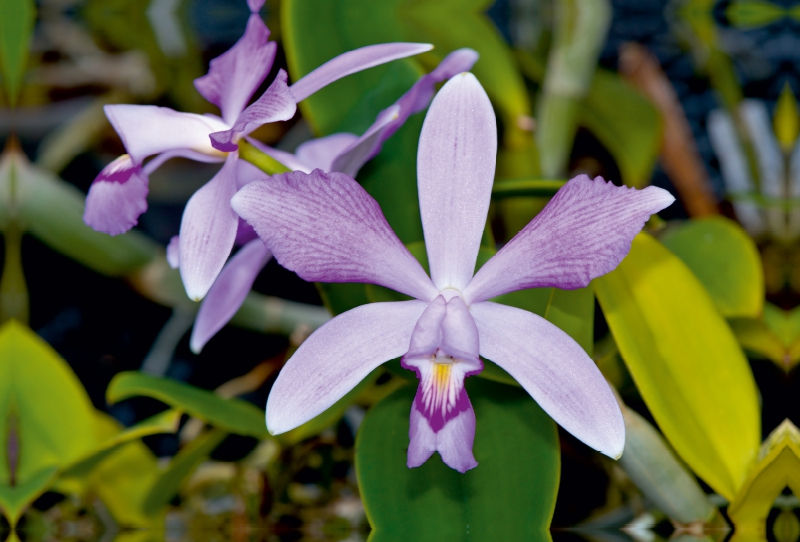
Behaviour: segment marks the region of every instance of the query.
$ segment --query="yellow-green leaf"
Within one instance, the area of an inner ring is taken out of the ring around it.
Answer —
[[[760,443],[760,416],[756,385],[749,365],[726,322],[719,314],[706,290],[682,261],[649,235],[642,233],[634,239],[630,253],[614,271],[594,281],[595,292],[622,356],[646,404],[664,434],[684,461],[717,492],[730,500],[743,482]]]
[[[36,16],[36,6],[34,0],[0,0],[0,66],[5,85],[5,90],[12,106],[16,104],[21,87],[24,72],[27,60],[31,36]]]
[[[768,25],[781,19],[789,13],[782,7],[773,3],[761,0],[739,0],[731,3],[727,8],[725,12],[727,17],[733,25],[742,28],[755,28]]]
[[[797,101],[790,86],[787,81],[784,86],[775,107],[773,115],[773,123],[776,137],[781,147],[785,153],[790,152],[800,132],[800,113],[798,109]]]

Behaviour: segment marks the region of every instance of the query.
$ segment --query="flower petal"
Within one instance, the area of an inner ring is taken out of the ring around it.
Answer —
[[[416,400],[411,408],[409,436],[410,440],[407,458],[407,467],[412,468],[422,465],[435,451],[439,452],[443,462],[450,467],[462,473],[479,465],[472,454],[476,423],[474,411],[467,397],[468,408],[462,411],[452,419],[438,432],[434,432],[431,428],[426,417],[418,410]],[[467,394],[463,391],[465,399]]]
[[[249,99],[271,70],[278,44],[268,41],[270,32],[258,14],[254,13],[250,17],[244,34],[231,49],[211,60],[208,74],[194,80],[195,86],[202,96],[220,108],[224,122],[230,126],[247,105]]]
[[[196,318],[190,341],[190,349],[198,355],[204,346],[234,315],[244,301],[260,271],[264,268],[271,257],[270,253],[260,239],[255,239],[240,249],[226,264],[203,300]]]
[[[261,97],[243,111],[237,118],[232,128],[210,134],[211,144],[215,149],[226,152],[233,152],[238,148],[234,139],[236,135],[249,132],[261,125],[273,122],[287,120],[293,117],[296,110],[296,104],[293,97],[286,84],[288,75],[281,69],[273,82]]]
[[[353,179],[341,173],[326,174],[319,169],[309,174],[294,172],[276,175],[265,181],[255,181],[242,188],[231,201],[235,211],[253,227],[281,265],[293,271],[306,281],[335,282],[360,282],[378,284],[426,301],[438,295],[421,266],[391,230],[376,201]]]
[[[450,54],[430,73],[422,77],[392,106],[381,112],[373,125],[335,160],[332,170],[344,172],[354,177],[365,163],[380,152],[384,142],[390,137],[405,123],[409,116],[426,108],[434,94],[435,84],[450,78],[459,73],[469,70],[478,58],[478,54],[470,49],[461,49]]]
[[[516,308],[489,302],[473,304],[470,309],[480,334],[480,352],[482,356],[495,362],[512,375],[549,415],[566,430],[591,447],[613,458],[621,456],[625,440],[624,422],[616,399],[609,386],[594,363],[580,346],[562,330],[535,314]]]
[[[83,219],[86,224],[96,230],[113,235],[124,233],[138,223],[138,217],[147,210],[148,178],[139,165],[134,165],[128,154],[119,157],[104,168],[93,182],[87,195]]]
[[[203,154],[220,155],[209,143],[208,134],[228,128],[219,118],[194,114],[178,112],[168,108],[146,105],[113,104],[104,106],[105,114],[118,134],[135,164],[139,165],[146,156],[174,150],[189,149]]]
[[[257,13],[261,8],[265,2],[267,0],[247,0],[248,6],[252,13]]]
[[[442,325],[442,339],[441,348],[447,355],[460,360],[469,360],[480,367],[467,375],[475,374],[484,368],[479,358],[479,335],[474,320],[462,298],[456,295],[447,302],[447,313]]]
[[[357,307],[334,318],[315,331],[298,349],[281,371],[269,395],[266,410],[267,427],[272,434],[279,434],[290,430],[313,418],[327,409],[354,387],[373,370],[384,362],[400,356],[407,351],[413,328],[428,303],[416,301],[373,303]]]
[[[179,268],[179,246],[180,239],[178,235],[171,237],[170,241],[166,249],[166,258],[169,265],[173,270]]]
[[[302,171],[308,173],[316,169],[300,159],[294,154],[271,147],[266,145],[261,142],[250,137],[246,137],[246,140],[261,151],[267,154],[292,171]],[[265,175],[262,171],[262,177]]]
[[[579,175],[564,185],[536,217],[480,269],[463,294],[468,303],[479,302],[507,292],[536,287],[556,287],[564,289],[573,289],[587,286],[592,279],[612,271],[629,252],[632,240],[651,215],[670,205],[675,198],[666,191],[652,186],[641,190],[625,187],[618,187],[598,177],[591,181],[587,175]]]
[[[442,324],[447,312],[447,302],[443,296],[439,295],[429,303],[427,307],[415,325],[411,338],[408,350],[404,357],[410,359],[425,356],[433,355],[441,344],[442,338]],[[404,365],[401,360],[404,367],[410,370],[414,370],[412,367]]]
[[[296,102],[300,102],[322,88],[339,79],[351,74],[398,59],[414,55],[431,50],[433,46],[429,44],[409,43],[385,43],[364,47],[341,54],[315,69],[293,84],[290,88]]]
[[[473,274],[483,229],[485,227],[494,176],[497,144],[496,119],[489,99],[477,79],[469,72],[450,79],[435,97],[426,117],[420,137],[417,169],[421,214],[433,283],[440,290],[450,287],[460,290],[467,286]]]
[[[309,167],[309,171],[319,168],[326,172],[335,171],[346,173],[351,176],[347,171],[340,169],[334,169],[332,166],[334,159],[359,139],[356,135],[348,133],[336,133],[329,136],[313,139],[303,143],[297,149],[295,153],[296,158]]]
[[[234,153],[229,155],[220,171],[190,198],[183,213],[179,235],[180,239],[179,255],[181,276],[188,296],[197,302],[204,297],[224,265],[234,244],[238,223],[238,217],[229,204],[236,191],[236,164],[238,156]]]

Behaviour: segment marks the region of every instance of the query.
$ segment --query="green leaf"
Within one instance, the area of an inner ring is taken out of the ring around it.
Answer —
[[[0,0],[0,65],[5,86],[5,90],[11,105],[16,105],[21,87],[29,50],[30,42],[36,16],[36,6],[34,0]]]
[[[183,482],[196,468],[222,441],[228,435],[223,430],[213,429],[202,434],[181,450],[172,460],[167,470],[160,475],[146,496],[143,503],[143,511],[149,515],[158,514],[177,494]]]
[[[785,311],[769,303],[765,303],[763,313],[760,319],[748,318],[739,318],[733,319],[729,322],[741,345],[751,352],[772,360],[785,371],[789,372],[800,360],[800,308],[796,308],[791,311]]]
[[[681,260],[644,232],[634,239],[630,253],[614,271],[593,281],[597,297],[617,345],[641,395],[660,428],[675,450],[694,472],[725,498],[731,499],[743,482],[760,443],[760,412],[756,385],[748,363],[725,321],[719,314],[706,290]]]
[[[755,28],[765,26],[784,18],[788,13],[783,7],[761,0],[736,0],[729,5],[725,11],[727,18],[735,27],[744,28]]]
[[[579,109],[577,122],[592,132],[609,151],[617,162],[624,183],[629,186],[642,187],[648,183],[660,150],[662,131],[662,121],[659,113],[650,101],[616,74],[603,70],[597,70],[589,90]]]
[[[212,392],[177,381],[165,378],[160,378],[133,371],[118,373],[110,383],[106,393],[107,401],[112,404],[124,399],[136,396],[148,396],[166,403],[173,407],[186,412],[228,432],[260,438],[269,438],[265,423],[264,414],[262,410],[245,401],[237,399],[225,399]]]
[[[764,307],[764,285],[763,268],[757,247],[749,235],[736,222],[721,216],[690,220],[667,230],[659,240],[685,263],[707,290],[721,314],[726,317],[759,317]]]
[[[0,328],[0,424],[0,487],[4,488],[0,496],[0,505],[11,523],[15,523],[27,504],[47,488],[56,471],[84,456],[96,443],[93,421],[93,408],[87,394],[67,363],[46,343],[28,328],[12,320]],[[12,437],[17,443],[17,456],[9,457],[9,441]]]
[[[409,426],[409,411],[417,386],[401,388],[369,410],[357,436],[356,451],[356,466],[361,494],[372,529],[369,542],[399,541],[520,540],[549,540],[548,528],[554,508],[559,479],[560,461],[557,430],[554,423],[522,389],[478,379],[467,379],[466,386],[477,417],[477,426],[473,450],[478,466],[463,475],[445,466],[436,453],[421,467],[410,469],[406,466]]]

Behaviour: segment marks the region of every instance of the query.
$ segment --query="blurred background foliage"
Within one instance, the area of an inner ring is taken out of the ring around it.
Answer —
[[[175,159],[150,178],[149,208],[134,231],[113,238],[88,229],[82,221],[84,195],[97,173],[124,149],[101,110],[108,103],[156,104],[194,113],[215,113],[191,83],[243,33],[249,13],[244,0],[0,0],[0,140],[0,220],[5,244],[0,294],[0,510],[0,535],[13,540],[235,539],[323,540],[600,539],[725,538],[734,524],[734,537],[791,541],[799,538],[800,406],[796,365],[800,359],[800,117],[796,97],[800,89],[800,7],[787,0],[340,0],[269,0],[261,13],[280,46],[276,65],[296,80],[335,55],[371,43],[418,40],[436,45],[431,52],[349,76],[300,103],[301,116],[259,128],[254,137],[289,152],[311,137],[342,131],[362,133],[375,117],[451,51],[469,46],[481,55],[474,69],[497,111],[500,139],[497,176],[479,266],[537,214],[564,181],[581,172],[633,187],[655,185],[669,189],[680,201],[650,221],[619,268],[578,291],[543,289],[505,294],[498,301],[538,313],[569,333],[594,359],[621,399],[628,434],[625,455],[616,463],[587,448],[555,425],[508,375],[489,361],[482,376],[467,383],[480,422],[474,451],[482,465],[462,477],[434,458],[419,469],[406,469],[407,407],[414,382],[395,360],[380,368],[322,416],[276,438],[266,432],[262,409],[279,368],[309,333],[333,315],[367,302],[398,299],[398,293],[368,284],[309,285],[271,261],[234,319],[197,356],[189,350],[188,335],[197,307],[186,298],[178,274],[167,265],[164,247],[178,229],[185,201],[214,173],[216,166]],[[426,265],[416,186],[416,150],[423,114],[412,116],[356,178],[378,201],[401,241]]]

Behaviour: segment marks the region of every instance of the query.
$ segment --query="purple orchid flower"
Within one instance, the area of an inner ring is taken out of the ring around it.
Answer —
[[[471,49],[461,49],[450,54],[430,73],[422,77],[394,104],[380,113],[371,127],[360,137],[347,133],[339,133],[305,142],[299,146],[295,154],[288,153],[274,149],[250,139],[251,143],[292,170],[308,172],[318,169],[328,172],[338,171],[354,177],[365,163],[380,152],[383,143],[399,129],[412,114],[420,112],[427,107],[435,91],[435,85],[472,68],[479,55]],[[241,306],[259,274],[271,258],[271,254],[252,230],[240,225],[238,244],[246,245],[226,263],[200,306],[191,335],[190,346],[193,352],[199,353],[205,345],[233,316]]]
[[[205,162],[225,162],[221,170],[188,201],[182,217],[178,246],[180,273],[189,298],[199,300],[204,297],[223,267],[236,239],[239,220],[228,204],[231,198],[253,167],[238,161],[237,141],[262,124],[290,119],[296,112],[296,104],[325,86],[347,75],[394,60],[430,50],[432,46],[426,44],[390,43],[368,46],[339,55],[288,87],[286,71],[281,70],[264,94],[248,107],[247,104],[272,67],[277,45],[269,40],[269,31],[256,11],[264,4],[263,0],[248,0],[252,12],[244,36],[228,51],[212,61],[208,74],[195,80],[195,87],[206,99],[220,108],[222,117],[182,113],[163,107],[120,104],[104,107],[107,117],[121,138],[128,152],[104,168],[92,184],[87,197],[84,222],[95,229],[114,235],[125,232],[137,223],[139,215],[147,209],[146,197],[149,175],[167,159],[177,156]],[[153,155],[153,159],[143,166],[144,159]]]
[[[476,418],[464,388],[464,379],[481,371],[481,357],[492,360],[512,375],[556,422],[588,445],[612,457],[620,457],[624,443],[624,423],[615,397],[591,358],[565,332],[535,314],[488,300],[504,293],[533,287],[579,288],[615,268],[630,249],[631,241],[650,215],[673,203],[674,197],[656,186],[637,190],[579,176],[568,182],[538,215],[473,276],[482,233],[485,226],[495,170],[497,136],[494,112],[484,91],[472,74],[466,73],[449,80],[435,98],[426,117],[420,139],[417,165],[420,208],[431,272],[430,278],[389,227],[376,201],[349,176],[339,173],[288,173],[252,183],[240,190],[231,202],[236,212],[253,226],[280,263],[308,281],[374,283],[416,298],[409,301],[367,304],[338,315],[311,335],[284,366],[271,391],[266,408],[267,427],[274,435],[287,431],[322,413],[383,362],[401,356],[403,365],[415,371],[421,381],[411,408],[408,457],[408,467],[421,466],[436,450],[446,464],[462,473],[478,465],[472,453]]]

